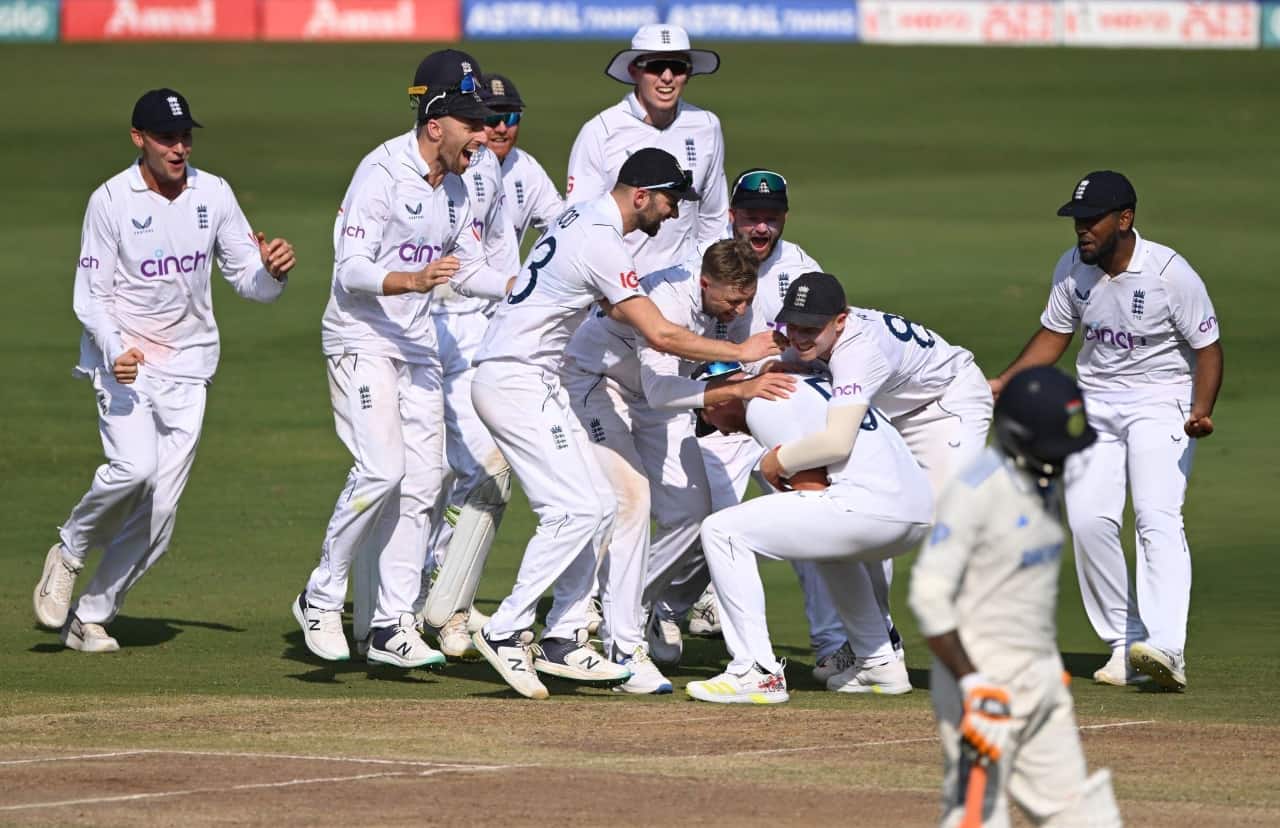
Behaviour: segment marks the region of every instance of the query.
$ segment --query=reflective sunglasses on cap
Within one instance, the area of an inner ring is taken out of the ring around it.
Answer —
[[[639,186],[636,188],[647,190],[675,190],[679,192],[683,192],[693,187],[693,171],[686,169],[682,169],[682,179],[649,185]]]
[[[660,75],[669,69],[674,76],[688,75],[692,67],[690,62],[681,58],[655,57],[636,58],[634,65],[641,70],[649,74]]]
[[[429,100],[424,109],[429,112],[432,104],[441,99],[454,94],[478,94],[479,84],[474,74],[469,68],[470,64],[464,63],[465,68],[463,77],[457,86],[446,89]],[[428,87],[424,85],[415,85],[408,88],[412,108],[417,108],[421,96],[428,92]]]
[[[505,123],[508,128],[517,126],[521,120],[522,113],[518,112],[512,112],[503,114],[501,113],[485,118],[485,125],[489,127],[496,127],[501,123]]]
[[[787,190],[787,183],[785,178],[776,172],[762,170],[750,172],[743,174],[734,185],[733,191],[755,193],[763,195],[778,194],[785,194]]]

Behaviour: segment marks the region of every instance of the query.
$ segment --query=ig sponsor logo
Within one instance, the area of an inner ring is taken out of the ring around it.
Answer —
[[[1122,330],[1114,330],[1109,327],[1093,325],[1085,328],[1085,341],[1096,341],[1104,345],[1109,345],[1128,350],[1147,345],[1146,337]]]
[[[200,252],[184,255],[171,255],[167,256],[160,250],[155,250],[155,258],[144,260],[141,264],[140,271],[143,276],[153,278],[175,274],[188,274],[208,265],[208,254]]]
[[[442,247],[426,243],[421,237],[416,243],[412,241],[401,244],[398,249],[398,256],[404,262],[417,264],[425,262],[429,264],[434,260],[436,254],[441,251]]]
[[[1199,324],[1198,329],[1201,333],[1206,333],[1217,327],[1217,323],[1216,316],[1210,316]]]
[[[838,386],[833,386],[832,392],[834,396],[854,396],[862,393],[863,390],[862,385],[855,383]]]
[[[620,273],[620,283],[624,288],[633,289],[637,288],[639,284],[639,278],[635,269],[624,273]]]

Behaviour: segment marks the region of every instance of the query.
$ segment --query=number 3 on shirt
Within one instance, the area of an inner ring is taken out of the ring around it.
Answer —
[[[547,236],[535,246],[534,252],[545,247],[546,253],[536,261],[531,261],[527,266],[530,273],[530,279],[522,290],[507,297],[507,302],[514,305],[526,300],[535,288],[537,283],[538,271],[549,263],[556,250],[556,240],[554,236]]]

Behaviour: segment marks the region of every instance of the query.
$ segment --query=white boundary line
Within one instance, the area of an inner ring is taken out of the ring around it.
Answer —
[[[413,766],[427,768],[449,770],[497,770],[515,767],[508,765],[488,765],[440,762],[418,760],[399,760],[375,758],[296,754],[178,749],[137,749],[124,751],[12,760],[0,760],[0,766],[4,766],[65,761],[81,761],[134,756],[157,755],[172,755],[243,758],[279,759],[300,761],[339,762],[399,766]]]

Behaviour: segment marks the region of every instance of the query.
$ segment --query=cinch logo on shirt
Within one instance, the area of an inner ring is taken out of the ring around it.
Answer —
[[[101,266],[99,260],[92,256],[84,256],[79,259],[78,266],[83,269],[97,269]]]
[[[156,258],[144,260],[141,264],[140,269],[141,274],[146,277],[153,277],[165,276],[175,273],[191,273],[209,264],[207,253],[199,252],[192,254],[177,256],[173,255],[165,256],[162,251],[156,250]]]
[[[1145,337],[1121,330],[1113,330],[1107,326],[1085,326],[1085,341],[1097,341],[1104,344],[1131,350],[1139,346],[1143,346],[1147,344]]]
[[[442,250],[441,246],[425,243],[405,242],[399,246],[398,251],[399,258],[403,261],[415,263],[432,262],[436,254]]]
[[[342,235],[352,238],[364,238],[366,233],[365,229],[361,226],[353,225],[344,225],[342,231]]]
[[[1210,331],[1217,326],[1216,316],[1211,316],[1198,325],[1198,330],[1203,333]]]
[[[833,386],[833,396],[852,396],[861,394],[863,390],[862,386],[856,383],[839,386]]]

